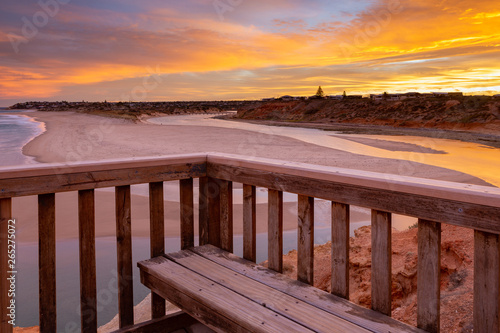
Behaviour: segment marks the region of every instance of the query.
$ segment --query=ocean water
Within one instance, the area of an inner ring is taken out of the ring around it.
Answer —
[[[33,157],[26,156],[22,154],[22,147],[34,138],[45,131],[45,126],[43,122],[39,122],[30,117],[23,115],[18,115],[6,114],[9,113],[16,113],[11,110],[0,109],[0,166],[10,166],[31,164],[36,163]],[[26,113],[26,110],[20,110],[16,112],[25,111]]]

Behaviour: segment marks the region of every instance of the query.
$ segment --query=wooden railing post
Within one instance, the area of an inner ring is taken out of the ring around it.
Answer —
[[[193,178],[186,179],[180,180],[180,210],[181,232],[181,249],[186,249],[194,246],[194,211]]]
[[[298,195],[298,242],[297,255],[298,259],[297,274],[297,280],[312,285],[314,284],[314,198],[306,196]]]
[[[0,332],[11,333],[13,330],[13,325],[9,323],[10,318],[8,316],[11,297],[8,296],[9,292],[10,284],[7,278],[11,275],[7,273],[11,270],[8,265],[8,240],[9,220],[12,219],[12,198],[0,199],[0,271],[0,313],[1,317],[0,328]]]
[[[500,313],[499,315],[500,303],[500,235],[475,230],[474,235],[474,312],[474,332],[500,332]]]
[[[116,231],[117,245],[118,295],[119,327],[123,328],[134,324],[133,280],[132,261],[132,247],[131,224],[131,198],[130,185],[120,186],[115,188]]]
[[[429,332],[440,332],[440,293],[441,249],[441,223],[423,220],[418,220],[418,262],[417,285],[417,326]]]
[[[371,306],[373,310],[380,312],[391,317],[391,285],[392,273],[391,269],[392,263],[391,240],[392,219],[390,213],[374,210],[372,210],[371,233],[372,231],[372,260],[371,283]]]
[[[283,269],[283,192],[276,190],[269,189],[268,192],[268,267],[273,270],[282,273]]]
[[[254,186],[244,184],[243,187],[243,257],[248,260],[256,262],[256,187]]]
[[[150,235],[151,257],[163,255],[165,251],[165,239],[164,216],[164,205],[163,182],[155,182],[149,184],[150,214]],[[156,293],[152,292],[151,299],[151,310],[153,319],[159,318],[165,316],[165,300]]]
[[[332,202],[332,224],[331,228],[332,238],[332,246],[331,250],[332,262],[331,293],[340,297],[347,299],[349,299],[349,239],[350,209],[348,205]]]
[[[55,194],[44,194],[38,196],[38,210],[39,252],[39,324],[41,333],[57,332],[56,290],[56,239],[55,216]]]
[[[220,180],[220,210],[221,240],[221,248],[226,251],[233,252],[233,186],[231,181]]]
[[[200,177],[199,180],[199,244],[200,246],[204,245],[209,244],[208,229],[209,231],[209,223],[208,204],[209,206],[208,197],[208,177]]]
[[[96,269],[95,246],[95,213],[94,190],[81,190],[78,192],[79,202],[79,227],[80,281],[81,331],[85,333],[97,332],[97,311],[96,288]]]
[[[208,208],[208,234],[209,244],[213,245],[217,247],[221,247],[221,228],[220,221],[221,223],[220,206],[220,181],[217,179],[209,177],[207,184]]]

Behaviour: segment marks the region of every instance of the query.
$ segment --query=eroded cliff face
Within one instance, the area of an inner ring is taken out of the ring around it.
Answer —
[[[486,131],[494,134],[500,132],[500,99],[488,97],[467,96],[459,99],[431,98],[427,99],[408,99],[401,101],[374,101],[367,99],[338,101],[334,100],[306,100],[285,102],[275,101],[249,106],[240,110],[237,116],[243,119],[257,119],[270,120],[350,123],[378,125],[388,125],[400,127],[421,128],[436,128],[462,130],[477,130]]]
[[[472,230],[446,225],[442,225],[441,289],[441,328],[443,332],[472,332],[473,280],[473,234]],[[417,228],[401,231],[393,230],[392,241],[392,317],[412,325],[416,326],[417,295]],[[368,226],[355,230],[355,237],[350,239],[350,300],[367,308],[371,307],[371,228]],[[330,251],[331,243],[315,246],[315,268],[314,285],[318,288],[329,292],[331,275],[330,260],[331,256]],[[292,278],[296,279],[297,251],[292,251],[284,256],[284,273]]]

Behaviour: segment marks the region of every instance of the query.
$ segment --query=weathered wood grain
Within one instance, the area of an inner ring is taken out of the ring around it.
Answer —
[[[193,178],[188,179],[180,180],[180,210],[181,232],[181,249],[185,249],[194,246],[194,203],[193,182]]]
[[[350,209],[349,205],[332,202],[332,220],[331,231],[332,235],[331,262],[332,267],[331,286],[331,293],[342,298],[349,299],[349,236],[350,214]]]
[[[243,295],[251,301],[271,310],[280,315],[316,332],[369,332],[355,324],[354,324],[313,306],[311,304],[298,300],[294,297],[263,284],[205,258],[189,251],[183,251],[176,253],[167,254],[166,257],[201,276],[206,278],[230,290],[239,295]],[[286,286],[293,288],[294,280],[286,278],[281,282]]]
[[[208,177],[201,177],[199,180],[199,244],[202,245],[209,244],[209,221],[208,204],[209,206],[208,197]]]
[[[220,202],[221,192],[219,180],[214,178],[209,177],[207,184],[208,208],[208,234],[209,244],[219,247],[221,246],[221,217]]]
[[[220,199],[220,208],[221,238],[221,248],[229,252],[233,252],[233,187],[232,182],[228,181],[220,181],[220,188],[221,192]]]
[[[386,212],[372,210],[371,232],[372,238],[371,293],[371,305],[372,309],[388,316],[391,316],[391,302],[392,264],[391,235],[392,223],[391,214]]]
[[[427,192],[417,190],[418,194],[400,191],[396,185],[388,188],[371,188],[366,185],[350,184],[348,178],[343,182],[339,175],[334,176],[335,181],[318,179],[297,175],[293,175],[235,166],[208,163],[208,174],[212,177],[288,192],[304,195],[345,204],[353,205],[410,216],[432,221],[446,223],[500,234],[500,202],[497,196],[490,194],[486,195],[484,202],[492,203],[489,205],[477,203],[472,198],[484,198],[479,192],[460,189],[460,196],[453,196],[454,191],[459,191],[453,188],[446,192],[450,198],[456,197],[467,201],[460,201],[434,196],[436,188],[430,187],[426,188]],[[412,187],[408,185],[401,188],[402,190],[412,191]],[[496,192],[498,189],[484,187],[486,191]],[[362,177],[355,181],[362,183]],[[380,179],[381,183],[385,179]]]
[[[131,196],[130,185],[115,187],[116,234],[117,242],[117,267],[118,275],[117,277],[118,291],[119,327],[122,328],[134,324],[134,311],[133,288],[132,253],[131,218]]]
[[[418,260],[417,283],[417,326],[429,332],[440,332],[440,310],[441,256],[441,224],[434,222],[423,220],[418,220]]]
[[[150,183],[149,186],[150,212],[150,235],[151,257],[155,257],[164,254],[165,248],[165,238],[164,215],[164,205],[163,182],[157,182],[155,183]],[[151,310],[153,319],[159,318],[165,316],[165,300],[157,294],[152,293],[151,302]]]
[[[38,195],[38,208],[39,256],[39,325],[41,333],[57,332],[56,284],[56,239],[55,216],[55,194]]]
[[[8,228],[9,221],[12,217],[12,198],[4,198],[0,200],[0,308],[0,332],[12,333],[13,327],[9,322],[10,318],[6,315],[10,313],[9,307],[11,298],[8,295],[8,291],[10,287],[10,283],[7,279],[11,275],[7,272],[11,271],[8,262],[9,259],[8,254],[8,250],[9,240],[8,236],[9,226]]]
[[[97,332],[97,310],[96,287],[96,268],[95,245],[95,209],[94,190],[80,190],[78,193],[79,235],[80,271],[80,296],[81,318],[81,331],[85,333]]]
[[[374,332],[424,332],[424,331],[400,322],[377,312],[357,305],[344,299],[328,293],[301,282],[295,280],[290,286],[285,282],[290,280],[283,275],[263,267],[232,254],[210,245],[200,247],[196,247],[190,250],[206,258],[247,277],[294,297],[301,301],[308,303],[323,310],[336,315],[349,321],[354,322],[363,327]]]
[[[244,184],[243,187],[243,258],[255,262],[256,260],[256,187],[251,185]]]
[[[178,306],[184,311],[208,326],[220,332],[274,332],[278,333],[287,332],[311,332],[304,327],[256,303],[221,286],[206,278],[163,257],[159,257],[138,263],[141,273],[141,281],[144,285],[165,297],[172,303]]]
[[[297,268],[297,280],[312,285],[314,284],[314,198],[300,195],[298,197],[298,240],[297,255],[298,259]]]
[[[500,327],[500,244],[499,235],[487,233],[479,231],[475,231],[474,236],[474,307],[474,332],[500,332]]]
[[[283,192],[275,190],[269,189],[268,194],[268,267],[271,269],[281,273],[283,270]]]
[[[0,198],[42,194],[90,189],[154,182],[176,180],[190,178],[195,178],[206,175],[206,168],[205,164],[189,164],[179,164],[148,167],[147,166],[103,171],[98,166],[94,166],[86,171],[75,173],[65,173],[55,174],[60,171],[65,171],[56,169],[50,174],[42,176],[16,178],[11,177],[0,180]]]

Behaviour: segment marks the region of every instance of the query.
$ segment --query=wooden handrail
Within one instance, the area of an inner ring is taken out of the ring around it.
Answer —
[[[40,293],[40,323],[42,332],[51,332],[56,325],[55,296],[55,239],[54,192],[79,191],[80,264],[82,303],[82,331],[94,332],[96,328],[95,283],[94,188],[115,187],[116,207],[120,328],[130,331],[145,325],[133,322],[133,292],[131,280],[131,214],[130,185],[150,183],[151,256],[164,253],[163,181],[180,180],[180,202],[181,248],[194,247],[194,213],[193,178],[199,178],[199,245],[212,244],[231,252],[233,248],[232,195],[234,182],[243,183],[243,257],[256,261],[256,186],[269,189],[268,214],[269,268],[282,272],[283,238],[283,191],[298,194],[298,242],[299,248],[298,279],[313,284],[314,198],[332,201],[332,293],[349,299],[349,204],[372,209],[372,308],[387,315],[391,314],[391,214],[396,213],[419,218],[419,256],[418,275],[425,278],[426,288],[418,287],[418,327],[435,332],[439,332],[439,280],[441,223],[475,229],[474,314],[475,331],[497,331],[499,327],[500,259],[500,188],[471,185],[296,163],[215,153],[160,157],[63,164],[50,164],[11,168],[0,168],[0,248],[6,248],[6,219],[11,218],[11,198],[29,195],[39,195],[40,258],[40,283],[44,285]],[[153,318],[162,318],[165,310],[163,298],[153,295]],[[5,305],[8,299],[1,296],[2,333],[10,328],[5,325]],[[1,270],[0,277],[5,291],[5,271]],[[7,251],[2,251],[2,268]]]

